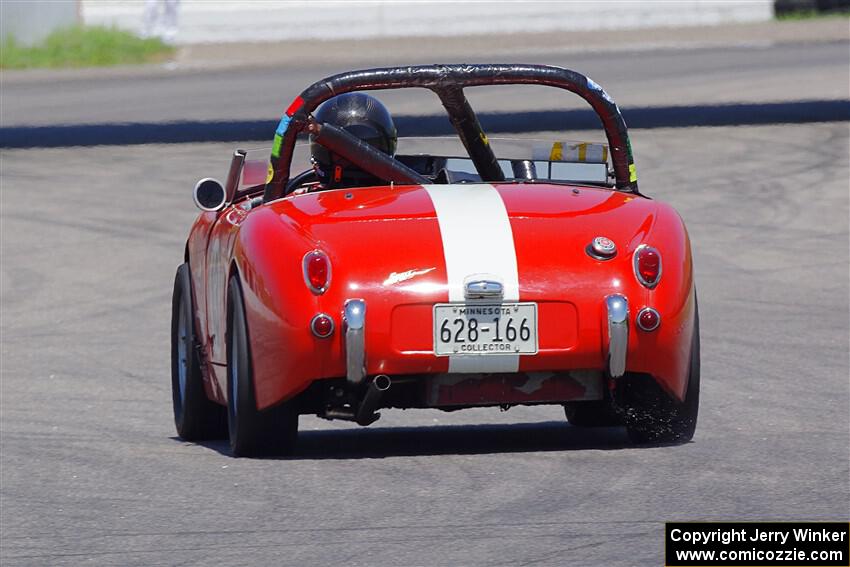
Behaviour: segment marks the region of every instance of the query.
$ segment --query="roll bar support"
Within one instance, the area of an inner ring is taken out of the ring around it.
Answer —
[[[462,89],[457,87],[449,87],[436,91],[444,107],[447,111],[450,120],[483,181],[505,181],[504,175],[485,134],[474,112],[464,94]]]

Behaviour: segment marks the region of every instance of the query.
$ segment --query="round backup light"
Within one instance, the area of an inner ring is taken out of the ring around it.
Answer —
[[[646,245],[642,245],[634,252],[634,268],[636,277],[641,284],[650,289],[654,288],[658,283],[660,279],[662,271],[662,265],[661,256],[658,250],[652,247]]]
[[[644,331],[653,331],[659,327],[660,323],[660,315],[654,308],[645,307],[637,315],[637,326]]]
[[[595,259],[606,260],[613,258],[616,254],[617,250],[615,243],[611,239],[604,236],[596,236],[586,249],[588,254]]]
[[[325,292],[329,286],[331,275],[331,266],[328,257],[322,252],[318,250],[314,250],[305,255],[303,261],[303,271],[305,282],[308,287],[313,293],[319,295]]]
[[[314,335],[320,338],[327,338],[334,332],[334,324],[333,319],[324,313],[320,313],[313,317],[311,324],[311,329]]]

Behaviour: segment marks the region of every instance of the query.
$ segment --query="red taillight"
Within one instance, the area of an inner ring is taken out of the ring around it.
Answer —
[[[660,254],[658,250],[649,246],[642,245],[635,251],[634,258],[634,268],[636,277],[645,287],[654,288],[660,279],[662,270],[662,263]]]
[[[334,324],[332,319],[327,315],[322,313],[315,315],[311,322],[311,329],[314,334],[315,335],[320,338],[326,338],[332,334],[334,329]]]
[[[330,282],[331,274],[331,268],[329,259],[323,252],[316,250],[308,253],[304,256],[303,263],[303,270],[305,282],[314,294],[321,294],[325,292]]]
[[[654,309],[647,307],[639,312],[637,316],[637,323],[640,328],[645,331],[654,331],[660,324],[660,314]]]

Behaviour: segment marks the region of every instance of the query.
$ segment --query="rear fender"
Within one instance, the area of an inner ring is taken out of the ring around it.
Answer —
[[[256,397],[259,410],[292,397],[304,389],[322,373],[321,363],[325,341],[317,340],[310,331],[310,321],[318,311],[318,297],[308,290],[301,269],[304,254],[315,248],[315,244],[290,227],[288,223],[267,206],[256,210],[243,222],[234,246],[231,271],[238,274],[242,288],[252,360]]]
[[[682,220],[673,208],[659,203],[656,221],[643,242],[658,249],[662,258],[662,276],[657,286],[650,290],[638,284],[639,293],[629,298],[630,324],[629,356],[626,364],[629,371],[649,373],[669,393],[679,400],[683,399],[687,385],[691,345],[694,328],[695,298],[692,259],[689,236]],[[661,324],[655,331],[647,332],[640,330],[636,323],[636,316],[643,307],[651,307],[657,310],[661,316]]]
[[[209,346],[208,335],[206,331],[208,322],[205,308],[207,297],[205,273],[207,264],[206,251],[210,233],[217,217],[217,212],[203,212],[198,216],[191,229],[184,250],[184,260],[190,267],[191,294],[193,299],[194,313],[195,337],[200,350],[201,366],[205,392],[209,398],[220,402],[224,401],[224,396],[215,379],[215,371],[209,360]]]

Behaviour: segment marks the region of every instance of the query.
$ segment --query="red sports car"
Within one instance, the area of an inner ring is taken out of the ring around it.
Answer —
[[[172,329],[172,387],[177,434],[188,440],[228,436],[234,456],[292,452],[296,441],[299,413],[371,424],[381,408],[433,408],[452,410],[480,406],[562,404],[570,423],[577,426],[625,426],[634,442],[684,442],[694,436],[699,398],[699,325],[689,237],[675,209],[640,194],[626,125],[616,104],[596,83],[581,74],[558,67],[527,65],[435,65],[353,71],[318,81],[295,98],[277,128],[270,159],[254,160],[243,150],[235,151],[225,184],[206,178],[195,186],[195,202],[203,210],[192,227],[174,285]],[[529,155],[497,155],[497,142],[487,138],[464,93],[467,87],[509,84],[545,85],[571,91],[589,103],[601,121],[608,143],[576,144],[561,141],[535,146]],[[367,143],[353,131],[321,119],[320,105],[348,92],[416,87],[437,94],[466,154],[392,152]],[[338,188],[317,183],[318,166],[290,172],[300,135],[309,134],[312,144],[367,173],[375,182]]]

